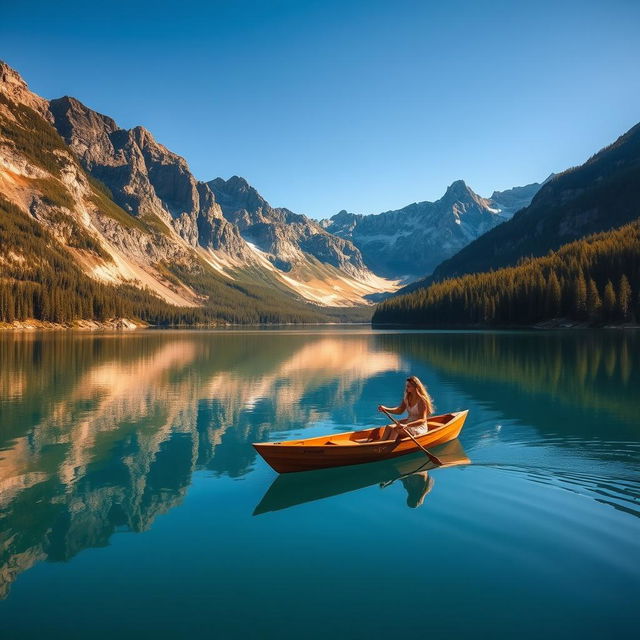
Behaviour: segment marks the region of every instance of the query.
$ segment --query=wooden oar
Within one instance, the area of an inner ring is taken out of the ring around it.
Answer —
[[[423,446],[419,443],[417,439],[406,429],[404,425],[397,420],[384,409],[382,409],[383,413],[384,413],[413,440],[416,445],[426,454],[433,463],[442,466],[443,462],[436,456],[430,452]]]

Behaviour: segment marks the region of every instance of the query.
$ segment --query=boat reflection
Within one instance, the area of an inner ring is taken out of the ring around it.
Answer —
[[[439,467],[426,458],[422,452],[382,462],[278,475],[254,510],[253,515],[258,515],[273,511],[281,510],[351,492],[376,484],[384,488],[400,480],[407,492],[407,505],[413,508],[421,506],[433,486],[433,479],[429,472]],[[443,467],[472,464],[458,439],[432,449],[443,462]]]

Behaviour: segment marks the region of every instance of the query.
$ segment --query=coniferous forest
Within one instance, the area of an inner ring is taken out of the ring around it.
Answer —
[[[438,327],[449,326],[507,326],[530,325],[555,320],[562,320],[596,326],[640,322],[640,219],[617,229],[592,235],[565,245],[543,257],[522,259],[516,266],[444,280],[413,292],[386,300],[378,306],[373,317],[373,324],[403,324]]]

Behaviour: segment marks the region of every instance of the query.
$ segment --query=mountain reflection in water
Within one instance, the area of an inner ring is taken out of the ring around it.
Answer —
[[[293,437],[308,425],[319,433],[362,428],[384,420],[375,414],[375,404],[398,402],[404,376],[410,372],[424,376],[442,411],[472,409],[461,438],[467,451],[454,451],[452,464],[489,465],[539,484],[549,483],[638,516],[640,492],[636,474],[640,457],[637,391],[640,387],[640,345],[636,332],[553,334],[375,333],[364,331],[146,332],[131,334],[20,334],[0,336],[0,597],[6,597],[16,576],[41,561],[67,561],[85,548],[107,545],[115,531],[147,531],[156,517],[182,502],[196,470],[207,470],[212,477],[242,478],[253,470],[257,459],[250,442]],[[417,455],[387,463],[276,478],[255,509],[255,514],[275,511],[376,485],[401,484],[409,507],[430,501],[432,474]],[[446,482],[446,472],[436,471],[437,484]]]
[[[269,438],[269,432],[298,428],[329,416],[331,408],[344,407],[346,415],[352,413],[352,398],[359,396],[368,377],[401,368],[399,357],[375,348],[366,337],[347,341],[320,335],[316,337],[274,333],[239,334],[149,333],[138,335],[7,335],[0,337],[1,390],[0,419],[0,596],[5,596],[15,576],[41,560],[68,560],[85,547],[105,545],[116,530],[145,531],[157,516],[182,501],[194,470],[205,469],[235,477],[248,473],[256,456],[250,442]]]

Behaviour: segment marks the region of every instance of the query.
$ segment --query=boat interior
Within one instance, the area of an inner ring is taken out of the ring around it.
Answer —
[[[370,444],[391,444],[398,441],[393,436],[394,432],[393,425],[385,425],[370,429],[322,436],[301,440],[294,440],[270,443],[265,444],[293,446],[329,446],[333,445],[344,446]],[[429,432],[442,428],[448,425],[451,421],[457,417],[458,413],[448,413],[428,418]],[[409,436],[405,436],[399,440],[406,440]]]

